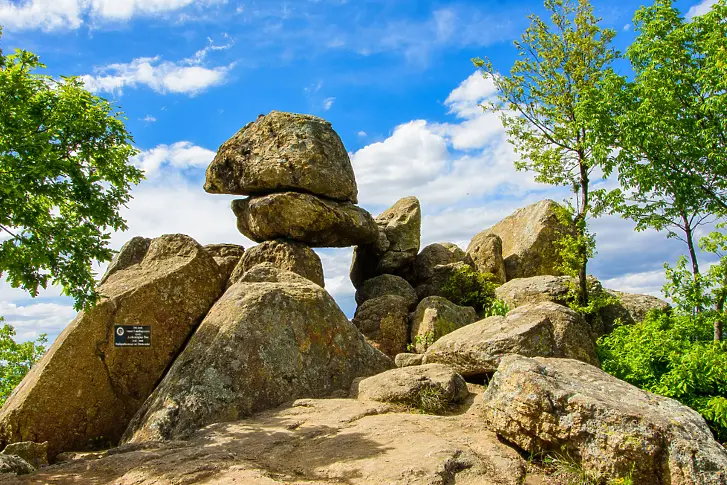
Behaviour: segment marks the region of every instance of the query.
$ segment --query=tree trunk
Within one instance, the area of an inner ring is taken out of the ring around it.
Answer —
[[[718,299],[715,305],[718,315],[715,320],[714,325],[714,341],[718,342],[723,339],[723,324],[722,317],[724,309],[725,297],[721,295]]]
[[[586,235],[586,219],[588,211],[589,195],[589,181],[587,169],[584,162],[584,156],[579,154],[581,158],[579,163],[580,175],[581,197],[581,203],[580,212],[576,218],[576,227],[578,232],[579,242],[578,246],[580,253],[581,264],[579,270],[579,285],[581,306],[588,306],[589,299],[587,281],[587,273],[588,251],[585,237]]]
[[[681,217],[684,225],[683,227],[685,232],[686,240],[688,246],[690,258],[692,266],[692,272],[696,283],[700,274],[700,272],[693,239],[693,231],[686,214],[684,211],[681,211]]]

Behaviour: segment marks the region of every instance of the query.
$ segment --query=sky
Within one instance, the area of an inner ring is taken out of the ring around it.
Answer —
[[[545,198],[563,201],[569,191],[534,182],[532,173],[515,171],[513,154],[498,116],[483,111],[479,104],[497,95],[495,88],[472,66],[473,57],[489,57],[500,72],[507,72],[517,55],[513,43],[527,27],[529,14],[544,15],[542,0],[429,1],[425,0],[0,0],[1,48],[6,55],[18,47],[38,54],[52,76],[80,76],[89,90],[110,100],[123,111],[140,154],[131,161],[146,171],[146,179],[132,190],[133,200],[121,211],[128,223],[128,231],[111,235],[111,248],[118,249],[133,236],[155,237],[167,233],[187,233],[202,244],[230,242],[249,247],[254,245],[237,231],[229,205],[234,196],[206,194],[203,189],[204,171],[220,145],[256,116],[275,110],[314,114],[331,122],[349,152],[358,183],[360,204],[375,216],[404,196],[417,195],[422,205],[422,247],[433,242],[455,242],[465,249],[471,237],[521,207]],[[664,262],[674,263],[685,250],[684,244],[653,231],[635,233],[631,223],[610,215],[593,221],[598,251],[588,270],[611,289],[660,295]],[[45,332],[52,342],[76,314],[69,299],[53,286],[34,298],[0,280],[0,314],[16,328],[18,340],[30,340]],[[350,318],[356,309],[348,274],[353,249],[316,249],[323,262],[327,289]],[[644,1],[592,1],[603,26],[616,30],[615,48],[624,51],[633,38],[632,17]],[[677,0],[676,6],[689,17],[705,13],[716,0]],[[106,265],[96,265],[100,277]]]

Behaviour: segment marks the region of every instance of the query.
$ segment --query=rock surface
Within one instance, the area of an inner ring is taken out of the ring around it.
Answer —
[[[424,282],[435,276],[437,266],[448,265],[455,263],[464,263],[474,268],[474,264],[466,252],[453,243],[443,242],[445,243],[434,243],[427,246],[418,254],[414,263],[414,269],[418,283]]]
[[[466,383],[463,378],[450,367],[439,364],[428,364],[417,366],[393,369],[374,376],[354,381],[351,390],[351,397],[360,399],[409,405],[427,410],[428,405],[426,399],[435,394],[438,401],[437,405],[441,406],[448,403],[462,402],[469,394]]]
[[[0,477],[0,485],[25,485],[45,483],[64,485],[91,483],[98,485],[160,485],[164,484],[245,485],[281,485],[285,484],[326,485],[341,483],[353,485],[412,485],[431,484],[486,485],[557,484],[541,475],[529,475],[526,480],[525,462],[515,450],[498,441],[496,435],[486,429],[477,415],[467,411],[449,416],[437,416],[398,412],[389,404],[348,399],[302,399],[284,407],[264,412],[242,421],[212,425],[195,434],[187,441],[126,445],[108,452],[101,459],[77,460],[43,469],[32,475],[21,477]]]
[[[291,239],[315,247],[344,247],[375,242],[379,235],[378,227],[369,213],[363,209],[348,202],[337,202],[320,198],[312,195],[292,192],[284,192],[232,201],[232,208],[237,218],[237,229],[247,237],[257,242],[278,239]]]
[[[402,367],[417,366],[423,364],[423,355],[414,353],[400,353],[396,355],[394,360],[397,367],[402,368]]]
[[[61,451],[87,449],[118,440],[136,411],[151,393],[163,374],[209,309],[222,292],[223,286],[218,267],[211,255],[190,237],[178,234],[162,236],[151,241],[143,257],[128,257],[123,249],[116,262],[134,260],[138,263],[118,265],[112,270],[98,290],[105,296],[94,308],[80,313],[63,331],[40,361],[31,370],[7,401],[0,412],[0,437],[3,443],[23,441],[47,442],[50,460]],[[151,347],[115,347],[114,325],[146,325],[151,327]]]
[[[34,467],[18,456],[6,454],[0,454],[0,477],[6,474],[19,475],[23,475],[31,473],[36,470]]]
[[[211,423],[232,421],[296,398],[324,396],[341,389],[348,389],[354,378],[375,374],[394,366],[392,361],[369,345],[341,311],[331,296],[319,286],[296,274],[277,270],[268,264],[256,266],[217,301],[180,355],[130,424],[123,438],[124,443],[185,438],[196,430]]]
[[[594,367],[575,360],[566,359],[530,358],[513,355],[504,358],[478,405],[486,423],[502,437],[529,452],[552,451],[578,459],[585,470],[609,479],[624,477],[632,472],[633,483],[643,485],[685,485],[689,484],[720,485],[727,483],[727,451],[714,440],[704,420],[699,414],[674,400],[649,393],[617,379]]]
[[[619,300],[618,302],[603,308],[600,313],[604,323],[606,332],[613,330],[616,321],[620,319],[621,324],[631,325],[642,322],[649,311],[653,310],[668,311],[671,307],[667,302],[653,296],[648,295],[627,293],[613,290],[604,290]]]
[[[598,365],[589,326],[578,314],[562,306],[547,302],[517,309],[508,313],[507,317],[493,316],[461,328],[439,339],[425,352],[424,363],[440,363],[449,365],[464,376],[482,376],[496,371],[503,357],[509,354],[517,354],[527,356],[561,357],[586,359],[591,364]]]
[[[322,287],[325,286],[323,268],[320,258],[311,248],[304,244],[292,241],[282,240],[273,240],[261,243],[248,249],[230,276],[228,283],[228,287],[237,282],[242,276],[246,272],[256,265],[267,262],[284,271],[290,271],[306,278]]]
[[[408,315],[409,301],[402,297],[394,295],[386,295],[368,300],[358,307],[352,321],[353,323],[372,345],[388,356],[393,359],[396,355],[405,351],[408,340]]]
[[[244,247],[240,245],[222,243],[224,244],[215,244],[205,245],[204,249],[208,251],[218,265],[223,279],[227,281],[230,277],[234,269],[244,254]]]
[[[418,303],[417,295],[414,289],[406,280],[398,276],[387,274],[383,274],[365,281],[361,287],[357,291],[355,296],[357,304],[362,305],[365,301],[385,295],[393,295],[400,296],[407,299],[409,309]]]
[[[38,443],[25,441],[27,442],[19,442],[8,444],[2,452],[1,454],[18,456],[24,460],[34,468],[36,469],[49,464],[48,455],[48,442]]]
[[[254,122],[249,123],[220,147],[206,174],[205,190],[210,193],[219,193],[241,195],[260,195],[276,192],[293,191],[306,192],[333,199],[357,203],[357,189],[351,162],[340,138],[332,128],[330,123],[316,116],[273,111],[266,116],[261,116]]]
[[[455,262],[455,263],[435,265],[429,272],[430,277],[422,280],[418,280],[415,289],[418,299],[421,300],[431,296],[446,296],[444,289],[456,271],[460,271],[466,268],[471,268],[470,265],[464,262]]]
[[[410,317],[410,340],[419,354],[426,351],[427,347],[443,336],[457,329],[475,322],[478,318],[477,314],[472,307],[459,306],[442,297],[434,296],[426,298],[420,302]]]
[[[482,273],[488,273],[494,275],[494,281],[501,284],[507,282],[507,277],[505,269],[505,265],[502,253],[502,239],[497,234],[489,233],[478,233],[471,241],[466,251],[467,255],[469,255],[477,270]]]
[[[520,209],[488,229],[476,235],[473,241],[478,240],[489,234],[494,234],[500,237],[502,241],[502,254],[504,261],[507,280],[519,278],[543,275],[560,275],[557,267],[560,262],[556,247],[554,243],[559,237],[560,232],[569,230],[559,222],[556,214],[557,204],[551,200],[543,200],[536,203]]]
[[[564,305],[569,301],[569,290],[571,284],[576,285],[576,280],[568,276],[543,275],[524,278],[519,278],[511,280],[495,289],[496,298],[504,301],[511,310],[521,305],[545,302],[552,302]],[[600,284],[594,279],[592,279],[592,287],[600,288]]]

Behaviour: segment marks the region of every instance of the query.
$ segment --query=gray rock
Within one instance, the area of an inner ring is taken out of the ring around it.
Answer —
[[[264,242],[248,249],[235,268],[228,282],[228,287],[237,282],[246,271],[259,264],[267,262],[282,270],[298,274],[323,287],[325,286],[322,263],[318,255],[307,245],[293,241],[281,240],[275,240]]]
[[[227,281],[238,263],[244,254],[244,247],[240,245],[223,243],[224,244],[215,244],[205,245],[204,249],[208,251],[218,265],[223,279]]]
[[[655,297],[649,295],[628,293],[612,290],[604,290],[609,294],[618,299],[618,302],[607,306],[602,309],[600,313],[607,333],[613,330],[615,324],[619,319],[621,324],[630,325],[642,322],[650,310],[668,311],[671,307],[667,302]]]
[[[404,297],[393,295],[385,295],[365,301],[365,302],[357,308],[352,322],[374,347],[393,359],[396,355],[405,351],[408,340],[408,313],[409,303]]]
[[[344,247],[375,242],[379,235],[378,227],[369,213],[363,209],[348,202],[337,202],[302,193],[284,192],[232,201],[232,208],[237,218],[237,227],[242,234],[257,242],[278,239],[289,239],[307,244],[314,247]]]
[[[328,293],[319,286],[293,273],[277,270],[269,265],[256,266],[218,300],[167,373],[129,425],[121,442],[137,442],[185,438],[195,430],[212,423],[234,421],[258,411],[271,408],[296,398],[327,396],[337,389],[348,389],[355,378],[375,374],[393,367],[393,362],[366,342],[363,336],[348,320]]]
[[[11,473],[17,475],[22,475],[31,473],[35,471],[35,468],[18,456],[5,454],[0,454],[0,474]]]
[[[143,260],[148,250],[152,240],[141,236],[135,236],[124,244],[119,252],[114,256],[105,273],[100,280],[98,284],[103,284],[113,273],[139,263]]]
[[[460,402],[466,398],[469,394],[466,383],[463,378],[450,367],[439,364],[429,364],[417,366],[393,369],[374,376],[354,381],[351,391],[351,396],[357,399],[406,404],[416,407],[428,407],[432,405],[441,410],[446,404]],[[427,399],[433,399],[437,400],[431,404],[427,403]]]
[[[472,267],[464,262],[455,262],[455,263],[435,265],[429,272],[430,277],[419,281],[415,288],[417,296],[420,300],[432,296],[446,296],[444,289],[456,271]]]
[[[674,400],[641,390],[614,377],[593,366],[572,359],[533,358],[511,355],[504,358],[484,394],[476,402],[476,407],[489,427],[506,440],[531,453],[554,452],[575,458],[584,470],[604,480],[611,480],[632,474],[633,483],[643,485],[676,484],[723,485],[727,483],[727,451],[714,440],[704,420],[698,413]]]
[[[140,262],[113,270],[98,290],[104,296],[96,306],[80,313],[63,331],[40,361],[33,367],[0,410],[0,440],[3,444],[22,441],[48,442],[48,452],[50,461],[60,452],[71,450],[85,450],[117,441],[136,412],[150,394],[205,315],[222,293],[224,286],[217,264],[209,253],[190,237],[176,233],[153,239]],[[151,347],[120,347],[115,345],[115,325],[150,326]]]
[[[417,366],[423,364],[423,355],[414,353],[400,353],[396,355],[394,360],[397,367],[401,368],[402,367]]]
[[[12,455],[20,457],[33,467],[36,469],[49,464],[48,457],[48,442],[38,443],[28,441],[8,444],[2,452],[5,455]]]
[[[497,298],[504,301],[510,309],[523,305],[550,301],[566,306],[572,298],[569,294],[570,288],[577,288],[578,283],[577,279],[566,276],[543,275],[525,278],[519,278],[511,280],[495,289],[495,294]],[[603,291],[601,284],[596,278],[588,276],[589,294],[596,294]]]
[[[436,267],[442,265],[449,265],[455,263],[464,263],[474,268],[474,264],[466,252],[453,243],[434,243],[427,246],[418,254],[414,263],[414,269],[419,285],[435,276]]]
[[[410,308],[417,304],[418,299],[415,291],[407,281],[398,276],[388,274],[384,274],[365,281],[356,293],[356,302],[360,305],[366,301],[375,298],[386,295],[395,295],[400,296],[406,299]]]
[[[442,297],[432,296],[424,299],[418,304],[416,309],[410,316],[410,340],[419,354],[426,351],[427,347],[443,336],[457,329],[475,322],[478,318],[477,314],[472,307],[459,306]]]
[[[357,189],[353,170],[346,149],[329,122],[315,116],[273,111],[266,116],[259,117],[255,122],[249,123],[219,148],[217,154],[207,170],[205,188],[206,192],[242,195],[261,195],[273,192],[295,191],[308,193],[343,201],[357,202]]]
[[[492,274],[496,282],[501,284],[507,281],[504,260],[502,254],[502,240],[498,235],[490,233],[479,233],[471,241],[466,252],[470,257],[474,263],[476,268],[479,272]]]

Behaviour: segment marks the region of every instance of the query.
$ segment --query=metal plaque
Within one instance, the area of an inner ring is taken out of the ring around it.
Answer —
[[[147,347],[151,346],[151,326],[114,325],[114,347]]]

